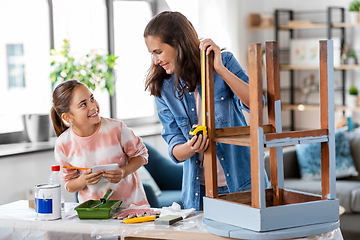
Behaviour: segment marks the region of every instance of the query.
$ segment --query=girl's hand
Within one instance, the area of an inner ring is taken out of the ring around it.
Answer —
[[[219,71],[220,71],[225,68],[222,62],[221,51],[220,47],[214,43],[211,39],[205,39],[201,41],[199,47],[202,50],[206,50],[206,55],[208,55],[212,50],[214,53],[214,69],[219,75]]]
[[[203,135],[197,135],[199,136],[194,136],[190,139],[188,140],[186,144],[190,147],[191,150],[197,153],[201,153],[205,152],[208,147],[209,143],[209,139],[207,139],[207,137]],[[192,127],[196,127],[196,125],[195,125]]]
[[[101,178],[103,175],[104,171],[102,170],[92,173],[92,169],[89,169],[85,171],[80,175],[80,178],[82,178],[86,185],[93,185],[99,182]]]
[[[124,174],[126,174],[124,169],[119,167],[117,170],[112,171],[108,171],[104,172],[103,177],[107,179],[109,182],[113,183],[117,183],[121,180],[127,175]]]

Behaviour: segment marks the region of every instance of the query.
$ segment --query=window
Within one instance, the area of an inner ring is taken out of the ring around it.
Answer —
[[[114,36],[115,55],[119,56],[118,63],[118,68],[115,72],[117,79],[117,92],[115,102],[117,113],[115,117],[126,121],[129,126],[141,119],[141,123],[152,121],[157,121],[154,99],[149,93],[144,91],[144,79],[151,62],[151,56],[148,52],[143,39],[143,31],[147,23],[153,15],[154,4],[155,0],[140,1],[66,0],[18,0],[14,1],[0,1],[0,21],[8,23],[0,25],[1,36],[0,41],[0,57],[0,102],[4,103],[0,115],[0,144],[6,143],[10,135],[14,140],[13,134],[20,137],[13,141],[25,140],[23,121],[23,114],[48,114],[51,108],[52,88],[50,78],[50,46],[54,45],[55,50],[59,50],[63,44],[63,39],[69,40],[72,54],[82,55],[94,49],[107,52],[109,36]],[[95,91],[94,94],[101,106],[102,116],[110,117],[110,95],[105,91]],[[108,33],[106,3],[111,3],[114,11],[114,32]],[[50,29],[54,29],[53,43]],[[52,6],[52,13],[50,10],[48,6]]]
[[[15,1],[0,1],[0,21],[4,24],[0,24],[0,30],[1,34],[0,41],[0,59],[0,100],[1,104],[0,119],[0,139],[2,134],[12,132],[19,132],[24,129],[22,115],[29,113],[37,113],[41,114],[49,112],[51,105],[51,84],[49,76],[50,65],[49,60],[50,41],[49,34],[49,14],[47,1],[41,0],[19,0]]]
[[[156,113],[154,99],[149,92],[145,91],[145,77],[151,63],[151,55],[149,54],[143,38],[143,32],[147,24],[153,15],[151,1],[114,1],[114,32],[115,54],[118,58],[118,68],[116,72],[116,108],[117,118],[124,120],[134,120],[131,122],[127,121],[128,126],[133,124],[135,119],[141,118],[142,123],[150,119],[156,122]]]
[[[9,44],[6,46],[7,50],[7,54],[8,74],[8,83],[9,89],[18,87],[20,88],[25,87],[25,80],[24,65],[24,61],[23,44]]]

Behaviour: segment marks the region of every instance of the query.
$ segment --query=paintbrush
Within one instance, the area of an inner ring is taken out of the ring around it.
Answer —
[[[63,168],[73,169],[86,170],[91,169],[89,168],[77,167],[67,166],[63,166]]]

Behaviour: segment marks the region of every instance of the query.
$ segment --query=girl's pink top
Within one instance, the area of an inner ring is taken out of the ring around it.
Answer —
[[[64,186],[68,191],[67,184],[70,179],[78,177],[84,170],[62,168],[63,165],[68,166],[90,168],[96,165],[100,165],[118,163],[119,167],[125,166],[128,162],[130,158],[141,156],[145,158],[147,164],[148,155],[147,150],[140,137],[136,136],[122,121],[106,118],[101,118],[101,121],[96,132],[87,137],[80,137],[76,135],[71,127],[61,134],[57,139],[55,145],[55,160],[61,167],[64,179]],[[106,191],[110,188],[115,192],[110,199],[115,200],[123,200],[122,207],[127,207],[131,204],[142,205],[148,203],[139,175],[136,171],[116,183],[102,182],[93,185],[89,185],[79,192],[78,196],[80,202],[92,199],[97,200],[103,197]]]

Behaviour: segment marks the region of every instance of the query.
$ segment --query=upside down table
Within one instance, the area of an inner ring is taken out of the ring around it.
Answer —
[[[184,239],[190,240],[195,239],[217,240],[230,238],[218,236],[207,232],[203,223],[203,213],[199,212],[189,217],[170,226],[160,226],[156,225],[152,222],[148,222],[133,224],[124,224],[122,221],[113,219],[97,220],[80,220],[74,208],[78,203],[65,203],[65,211],[62,215],[62,219],[50,221],[41,221],[35,220],[36,216],[34,209],[30,208],[27,200],[21,200],[0,206],[0,240],[15,239],[34,239],[38,240],[47,239],[55,240],[60,239],[82,239],[80,240],[94,239],[173,239],[177,240]],[[343,239],[339,228],[331,232],[310,237],[307,239]]]

